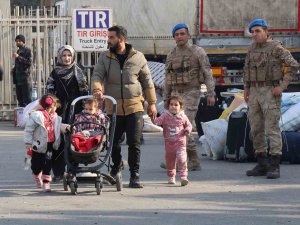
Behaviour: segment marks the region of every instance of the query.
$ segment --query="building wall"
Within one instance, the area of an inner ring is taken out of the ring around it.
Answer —
[[[0,6],[1,4],[0,13],[0,18],[3,17],[5,18],[9,16],[10,14],[10,0],[0,0]]]

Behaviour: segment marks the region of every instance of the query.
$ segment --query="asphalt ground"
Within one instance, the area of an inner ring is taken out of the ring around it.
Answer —
[[[22,129],[14,127],[12,122],[0,122],[0,225],[51,225],[55,224],[68,225],[155,225],[271,225],[300,225],[300,165],[293,165],[287,164],[281,165],[281,179],[271,180],[261,177],[245,177],[245,171],[253,167],[255,163],[240,163],[224,161],[214,161],[205,157],[201,158],[202,171],[189,171],[190,184],[182,188],[179,182],[175,185],[168,185],[166,173],[159,165],[164,160],[164,145],[161,133],[144,133],[145,143],[142,147],[141,166],[141,178],[144,185],[144,189],[128,189],[129,172],[127,167],[123,172],[124,187],[121,192],[117,192],[115,186],[105,185],[101,195],[97,195],[93,184],[86,181],[79,183],[78,196],[71,195],[70,191],[64,192],[62,183],[52,184],[52,193],[44,193],[36,188],[32,178],[31,172],[23,169],[25,152]],[[122,150],[125,160],[127,156],[127,147],[123,145]]]

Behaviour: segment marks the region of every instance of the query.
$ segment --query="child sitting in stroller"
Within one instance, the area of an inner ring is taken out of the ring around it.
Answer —
[[[91,150],[101,142],[103,137],[103,134],[105,131],[108,136],[108,127],[109,123],[108,119],[103,112],[99,108],[97,99],[93,98],[89,98],[84,101],[84,110],[80,113],[75,115],[74,123],[74,127],[76,132],[72,137],[72,142],[76,150],[80,152],[87,152]]]

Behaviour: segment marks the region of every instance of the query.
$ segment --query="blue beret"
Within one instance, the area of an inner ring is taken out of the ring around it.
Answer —
[[[180,29],[184,28],[188,30],[188,29],[187,25],[183,23],[178,23],[180,24],[175,25],[172,31],[173,38],[175,36],[175,32]]]
[[[267,21],[263,19],[254,19],[254,20],[250,22],[249,27],[248,25],[249,32],[251,32],[251,28],[255,26],[261,26],[266,28],[267,30],[268,26]]]

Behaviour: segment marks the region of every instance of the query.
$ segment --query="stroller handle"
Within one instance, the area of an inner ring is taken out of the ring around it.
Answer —
[[[72,101],[71,106],[72,107],[74,107],[77,102],[83,99],[93,98],[95,96],[91,95],[84,95],[86,96],[82,96],[78,97]],[[104,100],[105,99],[110,99],[108,100],[112,101],[113,105],[116,105],[117,104],[116,100],[112,97],[107,95],[103,95]]]
[[[86,99],[92,98],[95,96],[91,95],[84,95],[86,96],[82,96],[78,97],[72,101],[71,106],[70,104],[70,109],[69,122],[71,122],[74,115],[75,107],[76,103],[81,100]],[[113,105],[113,110],[112,114],[113,116],[116,115],[117,109],[117,101],[112,97],[107,95],[103,95],[104,100],[107,99],[111,101]]]

